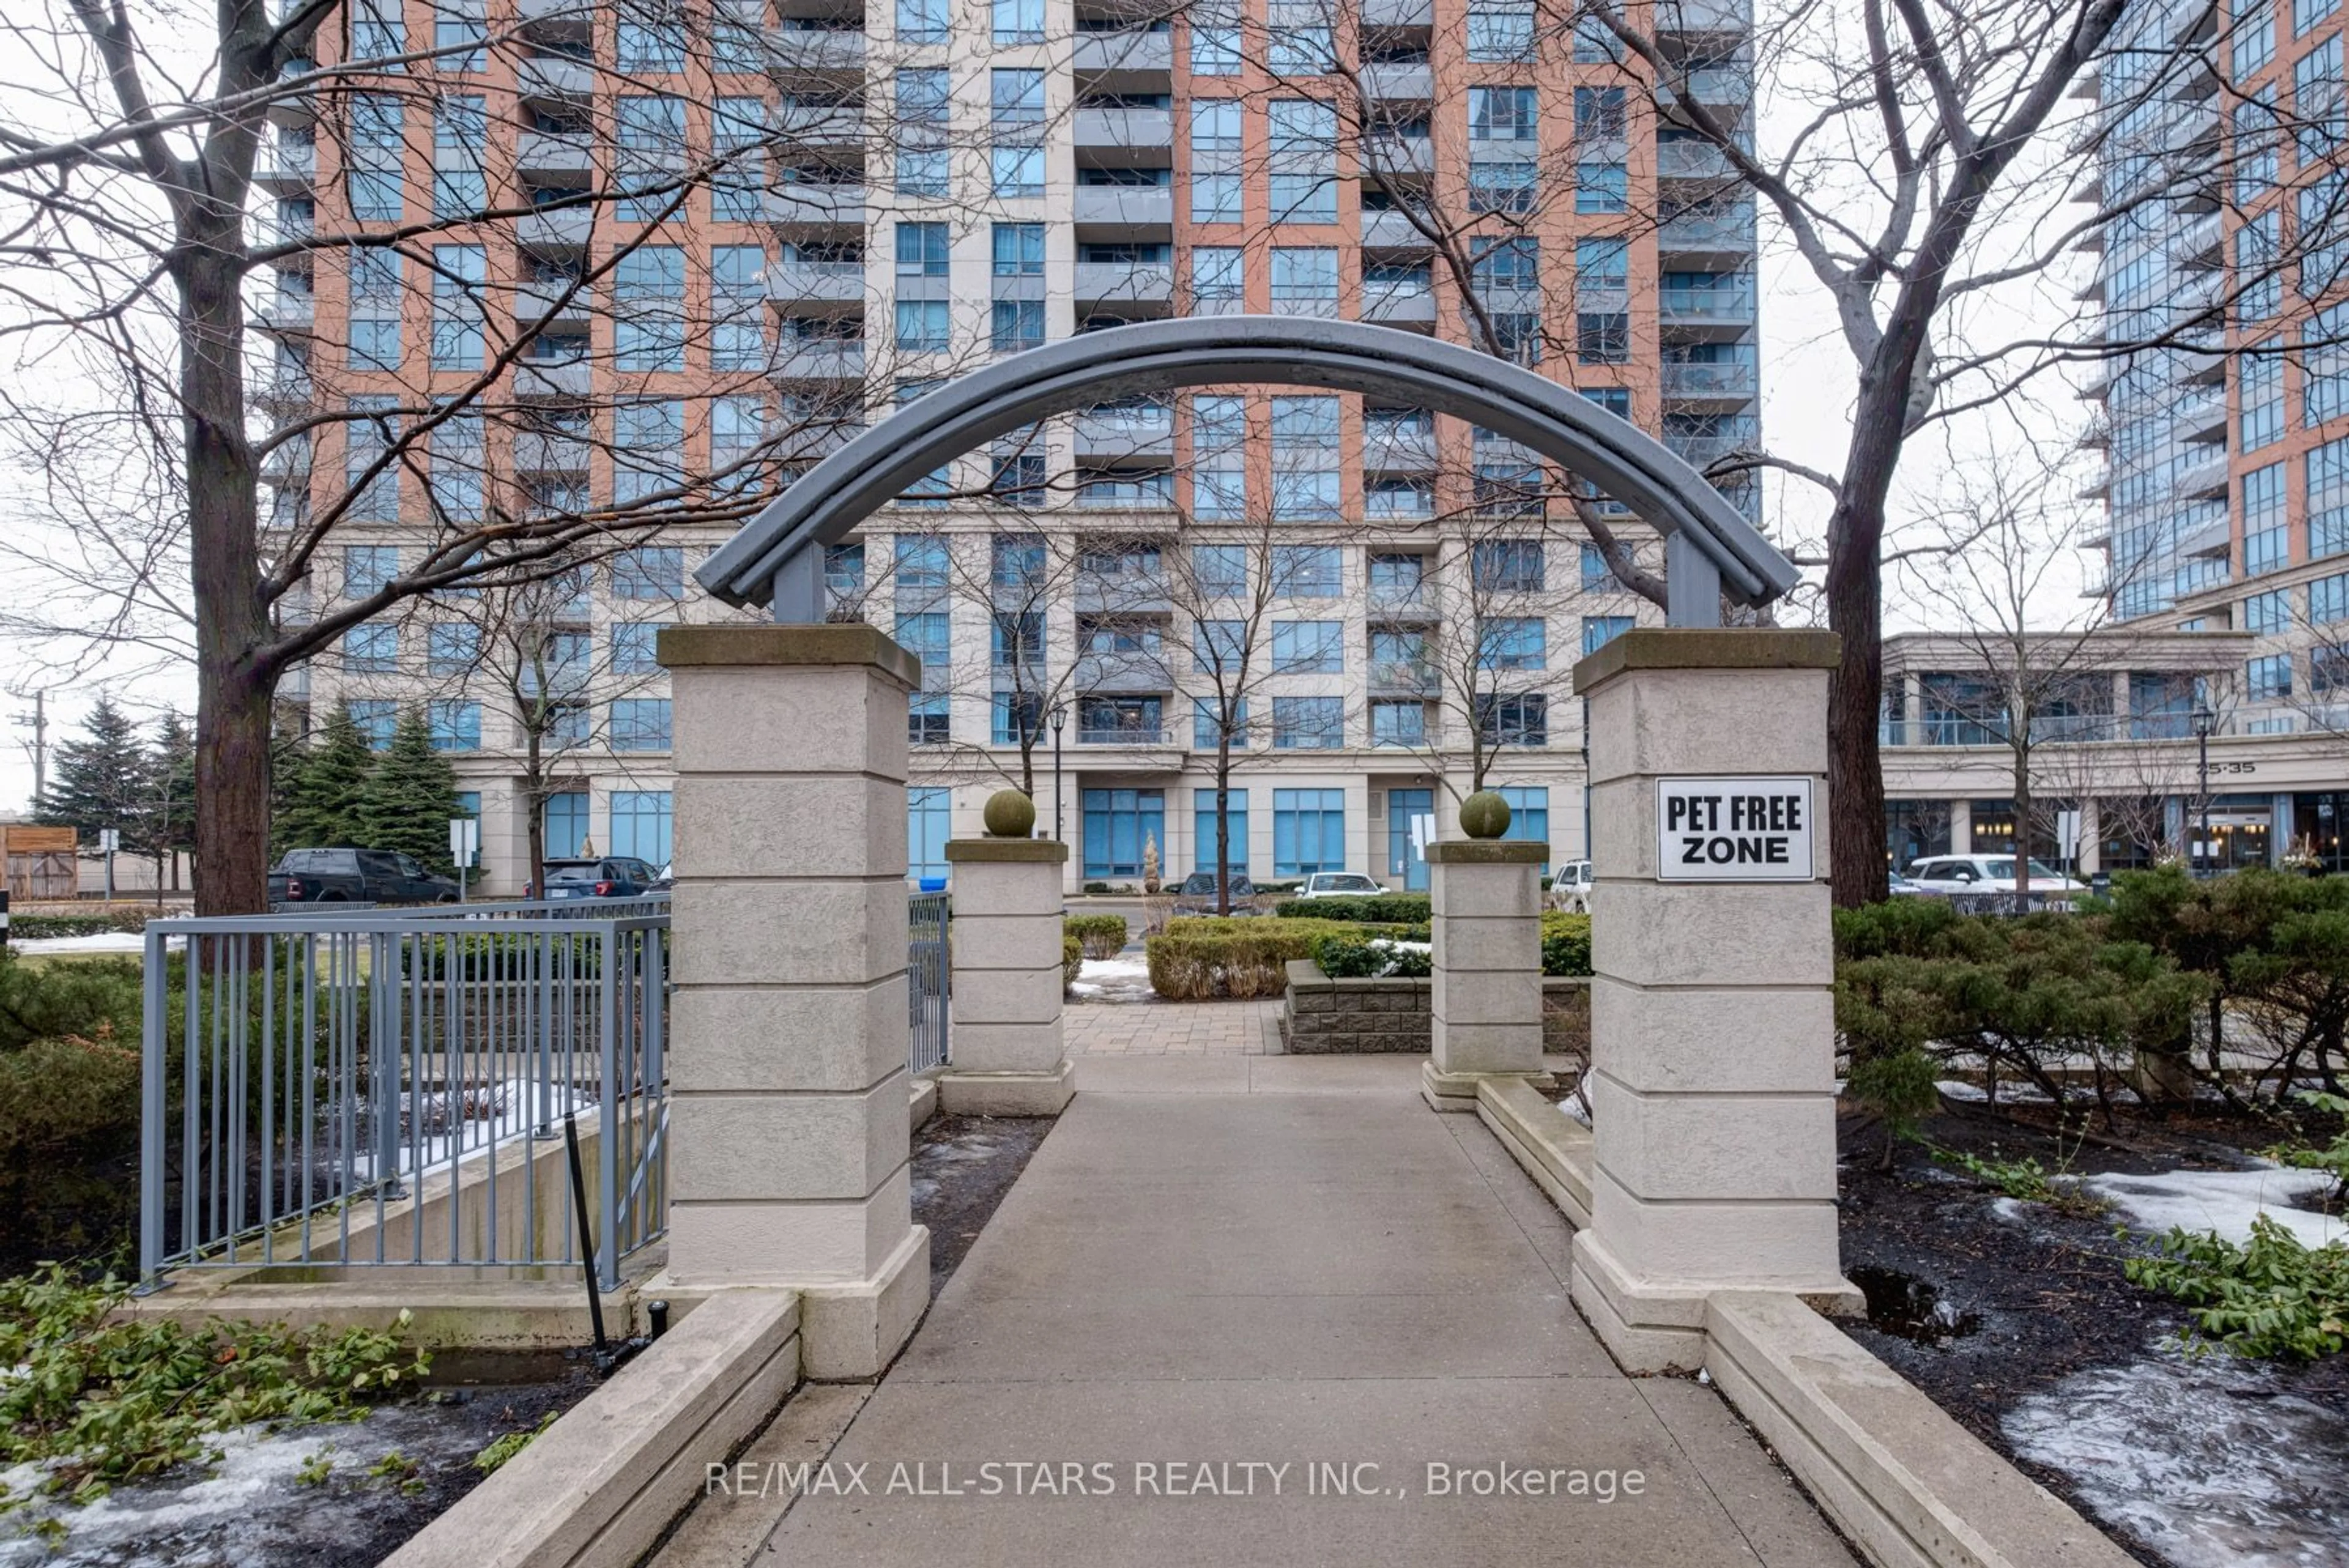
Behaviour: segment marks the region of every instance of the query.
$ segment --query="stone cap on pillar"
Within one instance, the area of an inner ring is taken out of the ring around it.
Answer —
[[[664,626],[657,635],[656,658],[664,667],[725,666],[869,666],[913,689],[920,684],[921,671],[918,658],[876,628],[865,624],[774,624],[747,623]]]
[[[1441,841],[1426,845],[1424,857],[1430,864],[1541,864],[1549,859],[1549,846],[1545,842],[1524,841]]]
[[[982,838],[949,840],[944,847],[944,858],[949,862],[1045,863],[1064,863],[1068,857],[1068,845],[1056,840]]]
[[[1729,670],[1835,669],[1840,663],[1841,638],[1834,633],[1820,630],[1768,628],[1719,629],[1635,626],[1575,663],[1572,674],[1573,691],[1585,696],[1610,679],[1632,671],[1695,669]]]

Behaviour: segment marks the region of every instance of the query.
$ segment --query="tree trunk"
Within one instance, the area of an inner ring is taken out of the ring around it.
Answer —
[[[1845,542],[1831,552],[1826,584],[1830,626],[1841,639],[1840,662],[1830,683],[1828,716],[1828,779],[1830,796],[1830,876],[1833,902],[1842,907],[1858,907],[1889,897],[1885,845],[1885,801],[1878,734],[1882,693],[1881,597],[1878,546],[1881,530],[1881,511],[1853,508],[1848,500],[1838,503],[1829,531]]]
[[[1228,782],[1230,771],[1230,736],[1227,724],[1219,733],[1216,774],[1216,803],[1215,819],[1217,913],[1226,915],[1230,913],[1232,902],[1230,890]]]
[[[186,239],[172,265],[180,294],[179,339],[198,689],[196,769],[196,913],[206,915],[265,912],[275,667],[258,661],[271,631],[260,583],[255,470],[244,428],[240,212],[206,205],[190,220]]]

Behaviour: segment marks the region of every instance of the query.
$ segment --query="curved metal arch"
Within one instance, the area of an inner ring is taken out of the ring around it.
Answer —
[[[1121,397],[1215,385],[1294,385],[1392,397],[1472,420],[1516,439],[1625,503],[1666,536],[1673,624],[1717,624],[1719,594],[1754,605],[1783,596],[1798,581],[1798,570],[1685,461],[1646,433],[1568,388],[1483,353],[1398,330],[1350,321],[1247,315],[1154,321],[1079,335],[999,360],[925,394],[860,434],[787,488],[702,565],[696,577],[711,594],[738,606],[770,602],[778,622],[823,620],[822,546],[839,542],[870,514],[948,460],[1040,418]]]

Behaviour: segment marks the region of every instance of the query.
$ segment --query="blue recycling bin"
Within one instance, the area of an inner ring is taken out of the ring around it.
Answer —
[[[933,893],[946,891],[947,878],[941,876],[924,876],[918,879],[918,891],[924,893]]]

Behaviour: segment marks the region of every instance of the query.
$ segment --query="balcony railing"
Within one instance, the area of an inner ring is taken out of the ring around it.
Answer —
[[[1120,727],[1107,728],[1079,728],[1076,732],[1076,744],[1082,746],[1107,747],[1171,747],[1176,744],[1175,731],[1166,728]]]
[[[1666,362],[1661,367],[1661,389],[1664,397],[1688,398],[1750,398],[1757,394],[1759,370],[1754,364],[1736,362]]]

